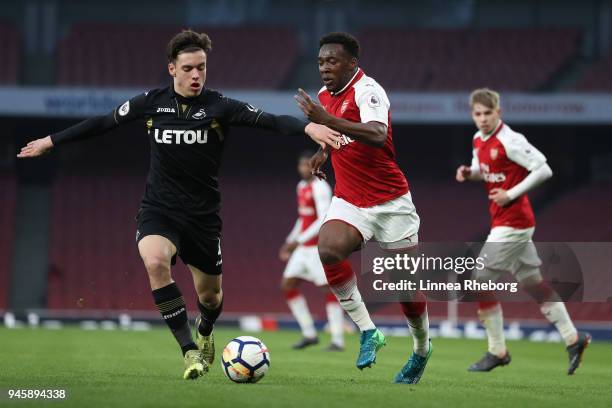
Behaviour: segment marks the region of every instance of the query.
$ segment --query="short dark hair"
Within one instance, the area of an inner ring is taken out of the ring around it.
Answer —
[[[338,44],[342,45],[345,51],[351,56],[359,60],[360,47],[359,43],[357,39],[351,35],[345,32],[332,32],[322,37],[319,42],[319,48],[326,44]]]
[[[208,54],[212,49],[212,42],[209,36],[204,33],[198,33],[190,29],[187,29],[177,34],[171,39],[166,48],[167,57],[169,62],[175,62],[179,54],[185,52],[191,52],[201,50]]]

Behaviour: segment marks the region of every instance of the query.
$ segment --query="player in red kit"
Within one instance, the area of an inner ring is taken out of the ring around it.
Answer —
[[[390,117],[390,103],[383,88],[358,66],[359,44],[355,38],[345,33],[331,33],[321,38],[318,60],[319,70],[324,86],[318,94],[320,105],[301,89],[296,97],[299,107],[311,121],[323,124],[343,134],[340,149],[330,152],[336,181],[334,196],[319,235],[318,249],[331,291],[335,294],[343,308],[361,330],[360,349],[356,364],[359,369],[372,366],[376,359],[376,353],[385,343],[385,338],[372,321],[358,289],[355,274],[346,258],[369,240],[377,240],[384,249],[407,250],[416,246],[418,242],[419,217],[413,204],[406,179],[396,162]],[[406,364],[395,377],[395,382],[416,384],[420,379],[432,351],[426,303],[423,295],[418,292],[418,301],[403,302],[402,307],[413,336],[413,353]],[[317,173],[329,154],[328,149],[320,149],[311,161]]]
[[[327,287],[327,279],[317,252],[318,234],[326,213],[329,207],[332,195],[331,189],[327,182],[314,176],[310,162],[313,152],[305,151],[300,155],[298,163],[298,171],[302,179],[297,186],[298,217],[293,228],[279,252],[279,258],[287,264],[283,274],[282,287],[289,307],[300,327],[303,338],[293,346],[295,350],[318,344],[317,332],[305,298],[299,291],[299,287],[302,281],[307,281],[327,291],[326,309],[331,337],[331,343],[327,349],[329,351],[342,351],[344,347],[343,327],[344,323],[344,313],[337,300]]]
[[[580,364],[583,353],[590,341],[590,334],[577,331],[561,299],[542,278],[540,271],[541,260],[532,241],[535,225],[535,220],[532,208],[526,193],[552,176],[552,170],[546,162],[546,157],[526,140],[523,135],[514,131],[501,120],[499,93],[486,88],[473,91],[470,98],[473,119],[479,131],[473,136],[473,158],[470,166],[462,165],[456,171],[456,181],[484,181],[488,193],[491,230],[481,254],[485,259],[485,269],[477,273],[476,278],[484,281],[497,279],[503,272],[510,272],[530,295],[537,301],[544,316],[556,327],[566,344],[569,357],[568,374],[573,374]],[[488,337],[488,352],[477,362],[470,367],[468,371],[489,371],[496,367],[510,364],[510,358],[504,338],[502,309],[491,293],[479,293],[480,298],[489,300],[479,302],[478,315],[484,326]]]

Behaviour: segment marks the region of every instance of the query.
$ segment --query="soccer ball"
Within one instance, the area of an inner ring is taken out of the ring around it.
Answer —
[[[230,341],[225,347],[222,354],[221,362],[222,368],[226,376],[231,380],[238,383],[254,383],[260,380],[268,371],[270,364],[270,355],[268,350],[264,343],[257,338],[250,336],[240,336]]]

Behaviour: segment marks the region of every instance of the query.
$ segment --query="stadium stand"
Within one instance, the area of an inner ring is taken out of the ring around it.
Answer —
[[[540,241],[607,242],[612,241],[612,224],[603,221],[609,219],[609,204],[612,200],[612,186],[602,183],[600,184],[591,184],[569,191],[542,211],[537,218],[538,223],[535,238]]]
[[[8,300],[10,284],[11,258],[13,243],[15,217],[16,199],[16,180],[14,175],[10,173],[0,173],[0,193],[2,197],[0,201],[0,239],[0,309],[4,309],[8,307]]]
[[[5,85],[12,85],[17,84],[18,79],[20,50],[19,49],[19,36],[17,31],[13,25],[4,22],[0,22],[0,37],[3,41],[0,41],[0,52],[3,58],[2,64],[0,64],[0,84]]]
[[[134,241],[135,227],[134,217],[143,187],[143,180],[126,177],[99,176],[95,177],[81,176],[62,176],[54,184],[52,194],[49,285],[48,294],[48,307],[54,309],[132,309],[147,310],[151,305],[150,294],[146,274],[141,264]]]
[[[77,24],[60,43],[58,61],[58,84],[69,86],[157,86],[169,82],[166,68],[165,47],[170,38],[179,31],[181,27],[146,25],[128,25],[104,23]],[[212,40],[213,48],[209,58],[207,85],[213,88],[278,89],[287,78],[298,57],[298,45],[296,33],[289,29],[280,27],[242,26],[235,28],[214,27],[195,30],[208,33]]]
[[[497,89],[531,91],[538,90],[568,63],[577,52],[579,31],[571,29],[490,29],[479,31],[455,30],[393,30],[370,28],[360,34],[363,50],[362,65],[367,72],[371,72],[384,87],[409,90],[455,91],[487,86]]]
[[[608,54],[603,59],[589,67],[580,80],[575,85],[574,89],[581,91],[598,92],[608,92],[612,91],[612,78],[610,78],[610,72],[612,72],[612,54]]]

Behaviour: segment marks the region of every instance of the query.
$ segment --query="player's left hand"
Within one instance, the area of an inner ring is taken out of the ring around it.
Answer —
[[[507,191],[501,188],[493,188],[490,193],[488,197],[491,200],[501,207],[503,207],[507,205],[511,200],[507,193]]]
[[[284,262],[287,262],[289,258],[292,253],[297,247],[300,244],[296,241],[291,242],[283,244],[279,251],[279,259]]]
[[[320,105],[315,102],[303,89],[299,88],[298,91],[298,95],[293,96],[296,100],[299,107],[309,120],[316,123],[326,125],[331,117],[331,115]]]
[[[335,149],[339,149],[341,145],[341,134],[338,132],[323,125],[318,124],[311,121],[305,128],[305,133],[323,149],[329,146],[333,147]]]

